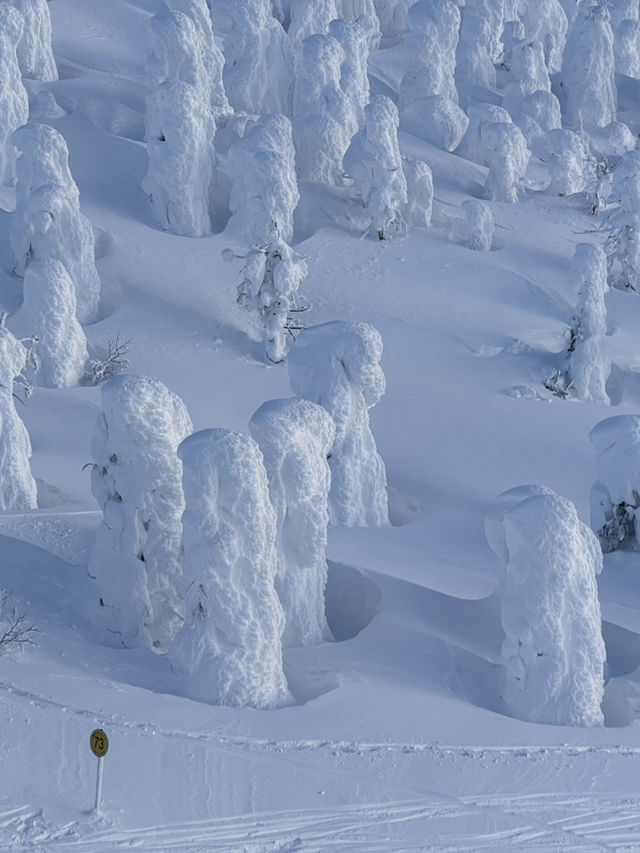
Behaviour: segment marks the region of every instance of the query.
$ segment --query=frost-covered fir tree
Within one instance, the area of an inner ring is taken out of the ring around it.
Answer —
[[[419,0],[410,9],[408,15],[409,29],[404,38],[404,44],[408,55],[412,59],[409,67],[402,79],[399,91],[399,109],[402,111],[419,99],[434,95],[442,95],[457,104],[458,96],[454,76],[456,64],[456,49],[460,24],[460,12],[456,0]]]
[[[577,245],[571,271],[571,279],[578,297],[569,343],[569,376],[572,387],[579,399],[589,402],[608,403],[609,399],[606,390],[606,383],[610,370],[610,362],[606,345],[606,314],[605,295],[608,289],[606,255],[600,247],[592,244],[582,243]]]
[[[266,356],[273,362],[281,362],[286,355],[289,318],[297,306],[297,292],[307,273],[306,263],[289,245],[293,235],[293,215],[299,199],[295,170],[295,160],[291,124],[284,115],[269,114],[262,117],[229,149],[226,165],[232,185],[230,207],[233,216],[232,223],[249,249],[238,291],[238,302],[250,310],[257,311],[263,325]]]
[[[304,40],[314,34],[327,34],[330,21],[343,17],[339,8],[339,0],[295,0],[290,7],[290,19],[288,31],[288,36],[296,51],[298,50]]]
[[[530,155],[525,138],[520,129],[512,123],[499,122],[486,125],[481,130],[481,142],[489,168],[485,186],[487,197],[493,201],[516,202],[518,198],[518,191],[527,168]]]
[[[117,643],[127,646],[142,646],[166,653],[183,621],[184,608],[180,593],[181,571],[179,561],[184,501],[182,486],[182,466],[177,454],[177,447],[192,430],[191,421],[183,401],[159,381],[148,377],[122,374],[101,385],[102,411],[92,441],[93,466],[90,487],[104,514],[90,557],[88,571],[98,582],[97,604],[98,619]]]
[[[146,73],[148,85],[152,90],[166,82],[180,81],[193,87],[200,99],[208,106],[212,95],[212,85],[210,71],[206,64],[207,60],[203,45],[204,41],[201,29],[189,15],[176,9],[165,7],[149,21],[146,61]]]
[[[330,518],[332,524],[346,526],[380,526],[388,523],[386,476],[384,463],[378,453],[369,422],[369,410],[379,402],[385,391],[385,379],[380,364],[382,341],[380,334],[368,324],[335,321],[305,329],[300,335],[288,361],[291,386],[295,394],[323,406],[333,418],[336,426],[336,438],[329,462],[332,478],[330,497]]]
[[[14,383],[23,379],[24,372],[32,360],[32,355],[29,349],[5,327],[6,314],[2,313],[0,317],[0,511],[23,511],[37,508],[37,486],[30,467],[31,445],[28,432],[15,408]]]
[[[13,184],[15,180],[16,166],[16,149],[11,135],[28,120],[29,108],[27,92],[22,82],[16,49],[24,29],[24,18],[16,9],[3,2],[0,6],[0,184]]]
[[[383,36],[389,39],[393,39],[405,32],[408,26],[408,10],[415,2],[415,0],[374,0],[375,8],[380,24],[380,28]]]
[[[616,119],[617,100],[614,75],[615,71],[614,42],[607,5],[596,0],[582,0],[569,31],[563,57],[561,77],[565,101],[563,113],[567,127],[577,130],[604,127]]]
[[[461,87],[479,86],[489,90],[496,87],[496,69],[492,58],[494,34],[492,28],[491,20],[482,15],[474,14],[472,10],[465,7],[459,41],[457,46],[455,75],[456,83]]]
[[[290,106],[293,70],[293,59],[291,45],[286,33],[281,24],[273,15],[270,0],[211,0],[211,10],[215,31],[223,37],[225,61],[223,75],[226,93],[232,106],[236,111],[259,115],[272,112],[290,114]]]
[[[380,45],[382,36],[379,19],[376,10],[374,0],[342,0],[341,6],[342,18],[346,20],[356,22],[364,32],[368,45],[369,51],[375,51]],[[332,32],[330,27],[330,33],[336,37]]]
[[[640,415],[621,415],[605,419],[596,425],[588,435],[597,453],[597,480],[591,490],[591,526],[598,536],[603,552],[608,553],[622,547],[630,547],[634,550],[640,550],[640,526],[638,522],[638,511],[640,507]]]
[[[487,146],[482,144],[482,136],[484,128],[493,123],[513,123],[510,114],[502,107],[492,104],[476,104],[467,108],[467,112],[469,123],[463,138],[456,152],[463,157],[486,166],[489,165]]]
[[[549,131],[539,143],[539,150],[543,149],[543,158],[550,175],[549,193],[562,196],[584,191],[590,185],[593,169],[593,158],[584,135],[573,131],[558,128]]]
[[[431,225],[434,189],[431,169],[426,162],[419,160],[412,160],[404,159],[403,164],[403,170],[407,186],[407,207],[405,213],[405,218],[410,227],[427,227]]]
[[[183,442],[179,449],[184,471],[183,477],[186,508],[183,518],[182,563],[184,576],[186,616],[184,625],[170,653],[173,665],[184,675],[184,692],[193,699],[219,705],[261,708],[279,707],[290,700],[283,670],[281,639],[284,627],[284,616],[275,588],[277,566],[275,513],[269,498],[267,477],[259,447],[249,436],[221,429],[196,432]]]
[[[524,32],[527,39],[538,41],[542,44],[547,67],[550,73],[556,73],[561,69],[563,53],[566,41],[568,26],[567,16],[559,0],[527,0],[521,14],[521,19],[524,25]]]
[[[51,19],[47,0],[8,0],[12,5],[21,12],[24,20],[24,27],[20,38],[17,44],[17,53],[19,65],[23,77],[36,80],[47,81],[54,81],[58,79],[58,75],[52,47]]]
[[[511,48],[508,80],[502,105],[509,111],[515,122],[519,120],[522,112],[524,99],[532,95],[536,92],[550,92],[551,86],[549,74],[546,65],[542,45],[539,41],[525,39],[514,43]]]
[[[149,197],[154,217],[162,228],[176,234],[195,237],[206,235],[211,230],[210,201],[214,177],[215,154],[214,139],[216,128],[211,110],[192,85],[178,80],[163,83],[154,89],[148,99],[145,123],[145,135],[149,159],[148,170],[142,182],[142,187]]]
[[[488,26],[489,36],[487,48],[492,63],[496,63],[502,58],[502,44],[500,40],[503,31],[504,23],[516,17],[512,13],[509,17],[509,6],[514,5],[508,0],[466,0],[464,5],[461,40],[464,40],[464,17],[473,16],[485,20]]]
[[[477,251],[489,251],[492,245],[494,230],[494,219],[490,206],[484,202],[474,199],[470,199],[462,202],[460,209],[461,216],[453,219],[449,228],[449,238],[455,242]]]
[[[335,438],[335,424],[326,409],[307,400],[293,398],[266,402],[256,411],[250,422],[250,431],[262,451],[269,482],[269,493],[276,513],[278,568],[275,584],[285,614],[284,647],[310,645],[330,638],[325,612],[324,593],[327,581],[326,545],[327,541],[328,499],[331,482],[331,474],[328,461]]]
[[[344,158],[345,172],[353,178],[354,184],[371,218],[372,229],[381,240],[404,233],[406,229],[403,213],[408,202],[406,181],[403,170],[397,135],[399,121],[397,108],[389,98],[383,95],[375,95],[365,109],[365,125],[354,138]]]
[[[364,123],[364,110],[370,99],[370,88],[368,74],[369,47],[366,32],[356,20],[335,19],[329,26],[329,35],[339,42],[343,50],[343,56],[341,67],[340,85],[348,101],[348,115],[344,116],[345,121],[350,121],[347,131],[349,142]]]
[[[614,29],[614,41],[615,69],[617,73],[638,79],[640,75],[640,21],[636,19],[625,19]]]
[[[95,263],[93,227],[79,208],[79,192],[68,166],[68,150],[64,138],[49,125],[27,124],[16,131],[11,139],[19,152],[17,163],[16,205],[10,226],[11,263],[15,274],[23,278],[29,262],[54,258],[64,265],[74,285],[78,319],[82,324],[95,320],[100,300],[100,280]]]
[[[343,174],[343,159],[357,123],[355,112],[341,87],[342,66],[344,54],[341,44],[329,35],[318,34],[307,37],[302,43],[293,101],[293,135],[296,151],[296,165],[299,176],[306,180],[335,184],[339,182]]]
[[[572,503],[552,493],[534,495],[518,503],[504,515],[502,522],[506,555],[502,618],[505,637],[502,648],[502,661],[505,668],[504,700],[513,716],[530,722],[575,726],[594,726],[603,724],[601,705],[604,685],[605,649],[601,631],[601,618],[596,579],[602,567],[602,554],[596,537],[580,520]]]
[[[215,41],[209,9],[205,0],[165,0],[169,8],[187,15],[195,26],[196,34],[196,42],[191,48],[199,52],[204,71],[203,76],[204,95],[208,102],[217,125],[223,124],[233,111],[225,93],[223,78],[224,56]],[[157,85],[166,81],[171,81],[182,78],[173,74],[171,58],[167,57],[166,76],[153,82]],[[194,85],[194,80],[187,79],[184,81]]]
[[[82,378],[88,357],[86,337],[76,315],[76,298],[74,285],[64,265],[54,257],[34,260],[27,266],[24,277],[24,296],[22,305],[11,319],[11,325],[14,330],[18,327],[26,334],[34,335],[37,339],[37,353],[39,362],[38,383],[50,387],[65,387],[77,385]]]

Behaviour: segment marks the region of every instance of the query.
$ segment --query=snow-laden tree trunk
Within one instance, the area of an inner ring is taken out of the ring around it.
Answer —
[[[170,653],[173,665],[184,675],[184,692],[192,698],[214,704],[261,708],[278,707],[290,701],[282,664],[281,639],[284,627],[284,616],[275,588],[277,566],[275,514],[269,498],[267,477],[259,447],[249,436],[221,429],[196,432],[181,444],[179,454],[184,470],[183,478],[186,507],[183,519],[182,562],[184,577],[186,614],[185,623]]]
[[[278,561],[278,570],[275,583],[285,616],[284,647],[315,644],[330,638],[325,612],[324,593],[327,581],[326,545],[327,541],[328,503],[331,475],[328,461],[335,438],[335,426],[331,417],[325,409],[309,400],[293,399],[267,401],[256,411],[250,422],[250,431],[262,451],[269,482],[269,492],[276,514]]]
[[[596,579],[602,567],[602,554],[596,537],[580,520],[572,503],[552,493],[534,495],[517,503],[502,517],[503,537],[506,554],[502,620],[505,636],[502,648],[502,661],[505,668],[504,698],[508,709],[517,718],[532,722],[573,726],[597,726],[603,723],[601,705],[604,683],[605,649],[601,631],[601,618]]]
[[[20,155],[17,162],[16,206],[10,225],[11,259],[14,273],[22,278],[30,262],[57,259],[65,267],[74,285],[78,319],[82,324],[95,320],[100,300],[100,279],[95,265],[94,238],[92,226],[79,208],[79,192],[68,166],[68,151],[64,138],[49,125],[29,124],[18,129],[12,138]]]
[[[346,526],[380,526],[388,523],[386,476],[384,463],[378,453],[369,422],[369,409],[378,403],[385,391],[385,378],[379,363],[382,353],[382,340],[379,333],[368,324],[337,321],[304,329],[288,359],[291,386],[294,394],[323,406],[333,418],[336,426],[336,438],[329,462],[332,475],[330,498],[330,517],[332,524]]]
[[[157,380],[146,377],[121,374],[102,385],[102,414],[97,423],[92,445],[94,463],[91,480],[92,491],[104,513],[103,521],[98,529],[88,568],[98,585],[98,617],[115,642],[127,646],[143,646],[166,653],[183,621],[184,608],[180,593],[181,570],[179,561],[184,501],[182,486],[182,465],[177,455],[178,444],[192,431],[191,421],[182,400]]]

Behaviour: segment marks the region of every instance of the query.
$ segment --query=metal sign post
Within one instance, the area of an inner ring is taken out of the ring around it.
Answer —
[[[104,731],[100,729],[96,729],[91,733],[90,740],[90,747],[92,751],[98,758],[97,778],[94,810],[100,813],[102,795],[103,765],[104,757],[108,751],[109,745],[108,737]]]

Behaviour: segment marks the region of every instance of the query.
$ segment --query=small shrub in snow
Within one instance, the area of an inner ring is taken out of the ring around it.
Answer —
[[[430,168],[426,162],[419,160],[405,160],[403,162],[403,170],[407,185],[407,195],[408,199],[405,218],[411,227],[429,227],[431,223],[434,191],[432,173]]]
[[[226,93],[233,108],[237,111],[257,115],[273,112],[290,114],[290,95],[292,83],[293,67],[291,45],[281,24],[273,15],[270,0],[212,0],[212,14],[215,31],[223,37],[225,61],[223,75]]]
[[[330,499],[330,519],[333,524],[345,526],[380,526],[388,523],[386,480],[385,466],[377,451],[375,441],[369,425],[368,410],[377,404],[385,391],[385,378],[379,363],[382,353],[382,341],[378,332],[368,324],[336,321],[306,329],[301,333],[288,361],[291,386],[295,394],[323,406],[333,418],[336,426],[336,439],[329,462],[332,475]]]
[[[17,56],[22,76],[26,78],[44,81],[56,81],[58,77],[52,46],[51,19],[47,0],[8,0],[12,5],[21,12],[24,20],[24,28],[21,36],[17,44]]]
[[[640,550],[640,528],[638,524],[638,510],[640,506],[640,415],[622,415],[608,418],[600,422],[591,430],[589,437],[597,453],[598,478],[591,491],[591,527],[597,534],[604,553],[611,552],[622,546],[630,546],[635,550]]]
[[[274,586],[277,567],[275,514],[269,498],[267,479],[260,451],[254,439],[225,429],[199,431],[182,442],[179,452],[184,471],[183,479],[186,508],[183,519],[182,562],[186,592],[186,621],[171,650],[172,663],[185,675],[185,692],[192,698],[212,704],[269,708],[285,704],[289,699],[282,663],[281,639],[284,627],[284,615]]]
[[[35,634],[39,633],[35,623],[31,621],[25,613],[21,613],[15,606],[8,608],[8,603],[12,593],[0,588],[0,654],[15,649],[22,651],[23,647],[35,644]]]
[[[578,8],[576,17],[569,30],[562,63],[562,83],[566,103],[563,112],[568,127],[578,130],[604,127],[616,118],[616,103],[614,43],[607,6],[594,0],[585,0]]]
[[[12,138],[20,154],[17,163],[16,207],[10,225],[10,242],[13,271],[22,278],[29,263],[36,260],[47,261],[52,258],[61,262],[66,269],[74,285],[78,320],[82,323],[90,322],[96,318],[100,297],[100,279],[95,265],[94,236],[91,224],[79,209],[79,192],[68,167],[68,151],[63,136],[47,125],[28,124],[18,129]]]
[[[37,350],[40,367],[38,375],[39,384],[51,387],[66,387],[78,384],[83,376],[88,354],[85,334],[76,316],[76,301],[74,285],[66,269],[55,257],[42,260],[34,260],[27,267],[24,278],[24,297],[22,305],[11,321],[37,338]]]
[[[270,114],[261,117],[229,150],[226,165],[232,185],[230,206],[233,216],[232,222],[249,248],[238,291],[238,302],[246,308],[257,312],[264,328],[265,352],[272,362],[281,362],[286,355],[291,314],[297,310],[297,291],[307,272],[306,261],[292,250],[289,244],[293,234],[293,214],[299,199],[295,170],[295,160],[290,121],[284,115]]]
[[[181,479],[182,467],[177,455],[178,444],[192,431],[191,421],[182,400],[157,380],[142,376],[120,375],[101,386],[102,414],[96,426],[92,444],[93,463],[91,478],[92,491],[104,513],[89,560],[89,573],[98,580],[100,616],[107,629],[125,646],[146,646],[158,652],[166,652],[183,622],[183,606],[180,595],[180,570],[179,559],[184,501]]]
[[[105,354],[100,357],[94,357],[89,360],[86,366],[86,371],[82,379],[82,385],[95,386],[119,374],[127,371],[129,364],[127,357],[132,339],[121,340],[118,333],[115,338],[108,340]]]
[[[607,281],[606,256],[601,247],[581,242],[576,248],[571,277],[579,297],[569,343],[569,378],[578,399],[589,402],[608,403],[609,399],[605,388],[610,369],[610,362],[606,347],[606,314],[605,295],[608,288]]]
[[[24,380],[24,372],[29,365],[33,366],[33,358],[30,350],[5,327],[6,314],[0,314],[0,510],[5,511],[33,509],[37,507],[37,486],[30,469],[31,445],[27,429],[15,410],[14,402],[14,382]]]
[[[516,202],[518,198],[518,189],[526,171],[530,155],[524,136],[518,127],[511,123],[493,123],[483,127],[481,133],[481,142],[489,168],[485,188],[488,198],[495,201]]]
[[[550,193],[562,196],[584,191],[588,185],[593,164],[593,159],[587,142],[583,135],[572,131],[558,128],[550,131],[545,135],[542,145],[544,149],[544,160],[549,170],[551,180],[548,189]]]
[[[407,204],[407,186],[403,170],[397,135],[399,121],[397,109],[391,100],[383,95],[376,95],[365,109],[365,126],[354,138],[344,158],[345,170],[353,179],[354,184],[371,216],[373,229],[381,240],[404,233],[406,229],[403,212]]]
[[[596,579],[602,567],[602,554],[596,537],[580,520],[572,503],[554,494],[538,494],[520,502],[502,517],[506,550],[505,580],[502,607],[502,623],[506,636],[502,648],[502,661],[506,671],[504,698],[508,709],[516,717],[527,721],[557,725],[584,726],[602,725],[603,718],[600,706],[603,697],[605,650],[601,629],[601,618]]]
[[[145,135],[149,160],[148,171],[142,182],[142,187],[149,197],[155,219],[162,228],[178,235],[198,237],[209,233],[211,226],[209,208],[214,169],[215,153],[213,143],[215,132],[215,123],[208,104],[203,101],[193,86],[182,81],[164,82],[155,88],[148,99],[145,126]]]
[[[343,173],[343,157],[349,145],[351,134],[357,124],[355,112],[341,87],[341,78],[344,53],[342,46],[337,40],[327,35],[318,34],[307,37],[303,42],[294,91],[293,108],[293,135],[296,151],[296,167],[301,178],[313,181],[335,184]]]
[[[494,229],[494,217],[488,204],[478,200],[473,199],[462,202],[460,209],[462,217],[453,219],[450,225],[449,236],[451,240],[476,251],[489,251],[492,245]]]
[[[327,580],[327,566],[325,556],[329,516],[328,503],[331,475],[328,461],[335,438],[335,426],[329,413],[322,407],[307,400],[293,399],[267,401],[256,411],[250,422],[250,431],[262,451],[269,482],[269,493],[276,513],[278,568],[275,584],[285,615],[284,647],[318,643],[331,637],[325,615],[324,592]]]
[[[15,180],[16,168],[15,162],[16,158],[15,144],[11,135],[28,120],[29,108],[27,92],[23,84],[17,56],[16,49],[24,29],[24,18],[15,8],[3,2],[0,6],[0,184],[13,184]]]

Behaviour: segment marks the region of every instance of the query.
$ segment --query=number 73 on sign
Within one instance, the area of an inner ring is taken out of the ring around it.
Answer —
[[[105,732],[101,729],[96,729],[91,733],[90,740],[90,747],[92,751],[97,757],[102,758],[108,752],[109,746],[108,738]]]

